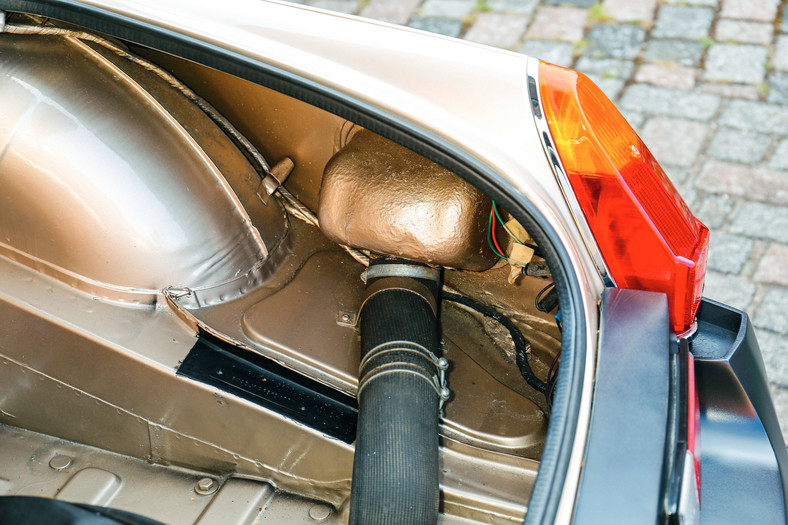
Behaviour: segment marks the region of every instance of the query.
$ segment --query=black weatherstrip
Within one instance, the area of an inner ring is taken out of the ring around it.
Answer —
[[[178,369],[177,374],[215,387],[269,409],[350,444],[355,438],[358,409],[355,398],[340,392],[283,366],[266,357],[240,348],[203,332]]]
[[[477,187],[509,211],[526,228],[543,251],[558,291],[563,322],[562,343],[562,360],[557,377],[550,423],[537,477],[530,499],[526,519],[527,524],[553,524],[562,493],[577,429],[586,360],[586,320],[580,285],[567,252],[558,235],[537,207],[502,177],[456,146],[357,99],[253,59],[165,28],[69,0],[0,0],[0,9],[48,16],[125,40],[172,54],[248,80],[303,101],[347,119],[396,142],[443,166]],[[523,96],[529,95],[524,81]],[[532,115],[523,115],[523,119],[531,119]]]

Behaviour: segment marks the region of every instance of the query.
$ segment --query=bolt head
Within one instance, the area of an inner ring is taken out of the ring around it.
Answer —
[[[209,495],[214,493],[218,488],[218,483],[213,479],[208,477],[204,477],[197,481],[194,489],[197,494],[204,495]]]

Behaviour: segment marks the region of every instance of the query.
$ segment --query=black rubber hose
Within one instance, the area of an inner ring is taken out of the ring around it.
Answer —
[[[527,356],[527,350],[529,345],[519,329],[514,324],[511,320],[502,314],[472,299],[458,294],[443,292],[442,299],[464,305],[475,310],[481,314],[498,322],[508,330],[512,338],[515,348],[516,362],[521,374],[527,383],[533,388],[539,392],[546,395],[547,389],[547,385],[536,376],[530,366]]]
[[[434,525],[438,519],[439,490],[438,441],[439,396],[430,380],[437,370],[433,359],[423,349],[439,356],[439,330],[436,317],[430,304],[421,296],[410,291],[394,288],[379,292],[368,299],[360,311],[361,347],[362,362],[359,379],[359,412],[353,471],[349,524],[354,525],[386,525],[393,524]],[[437,293],[438,283],[413,279],[428,288],[433,297]]]

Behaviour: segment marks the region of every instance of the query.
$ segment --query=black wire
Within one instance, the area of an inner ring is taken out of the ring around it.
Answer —
[[[531,346],[525,339],[520,330],[516,327],[512,321],[502,314],[483,305],[472,299],[461,295],[443,292],[442,299],[464,305],[471,308],[479,313],[496,321],[508,330],[512,338],[515,348],[516,362],[521,374],[527,383],[533,388],[539,392],[546,395],[547,391],[547,387],[546,383],[537,378],[530,366],[527,356],[527,351]]]
[[[553,393],[555,385],[555,380],[557,377],[559,362],[561,354],[560,349],[553,361],[548,372],[547,383],[547,389],[546,396],[548,412],[552,410],[552,403]]]
[[[540,311],[544,311],[541,305],[541,302],[546,294],[556,285],[552,282],[547,285],[536,295],[534,303],[536,308]]]

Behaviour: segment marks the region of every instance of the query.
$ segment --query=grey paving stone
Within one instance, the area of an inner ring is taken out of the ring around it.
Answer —
[[[620,24],[616,25],[606,24],[597,24],[591,28],[586,39],[589,45],[583,53],[587,56],[598,58],[636,59],[646,35],[644,28],[630,24]]]
[[[538,3],[538,0],[487,0],[487,5],[491,10],[496,11],[524,14],[531,14],[534,10]]]
[[[715,114],[720,104],[720,100],[718,96],[710,94],[690,92],[676,89],[671,89],[641,84],[634,84],[627,87],[620,102],[621,107],[650,114],[665,115],[680,117],[697,120],[708,120]]]
[[[574,47],[571,43],[561,42],[530,40],[526,40],[520,49],[521,53],[538,58],[544,61],[566,67],[571,67],[573,60],[573,55]]]
[[[788,245],[774,243],[769,246],[759,262],[754,277],[757,282],[771,284],[776,284],[784,287],[788,287]],[[788,317],[788,310],[786,314]]]
[[[744,279],[727,274],[723,274],[712,271],[707,271],[705,281],[704,296],[742,310],[747,310],[751,303],[756,290],[756,286]]]
[[[608,78],[627,79],[632,73],[634,66],[633,62],[624,60],[607,58],[599,59],[583,56],[578,59],[574,66],[575,69],[586,74],[593,74]]]
[[[462,22],[458,20],[454,20],[446,18],[432,17],[421,17],[412,19],[408,25],[413,28],[419,29],[452,37],[458,37],[462,29]]]
[[[360,15],[364,17],[397,24],[406,24],[418,7],[420,0],[370,0],[368,4],[362,9]]]
[[[609,99],[614,100],[618,97],[625,84],[624,80],[616,78],[611,78],[593,74],[589,74],[588,76],[603,92]]]
[[[758,329],[756,334],[763,359],[769,382],[782,388],[788,388],[788,337],[766,330]],[[788,394],[784,401],[783,414],[788,417]]]
[[[722,0],[722,8],[720,12],[722,17],[729,18],[757,20],[767,22],[773,21],[776,17],[779,0]]]
[[[713,240],[709,245],[708,261],[707,264],[709,268],[718,272],[737,275],[740,273],[748,259],[753,247],[754,243],[750,238],[743,237],[720,232],[713,232]]]
[[[545,5],[571,5],[586,8],[590,8],[595,4],[597,0],[545,0]]]
[[[717,193],[725,193],[751,200],[783,205],[788,204],[788,179],[783,172],[776,171],[766,168],[713,160],[709,160],[704,165],[695,182],[696,187],[705,191]]]
[[[666,173],[671,182],[677,187],[684,184],[688,178],[688,173],[686,167],[673,166],[666,163],[660,163],[663,169]]]
[[[359,2],[356,0],[307,0],[304,4],[332,11],[351,14],[355,13],[358,9]]]
[[[643,64],[639,67],[634,80],[639,83],[645,83],[663,87],[683,89],[692,89],[695,84],[695,69],[676,65]]]
[[[769,166],[776,169],[784,170],[788,170],[788,140],[782,140],[777,147],[775,151],[772,155]]]
[[[649,119],[642,128],[641,137],[660,164],[667,164],[679,167],[691,166],[699,153],[708,130],[708,125],[704,123],[660,116]]]
[[[569,6],[545,6],[537,9],[534,15],[534,19],[526,35],[526,39],[559,40],[573,42],[582,40],[588,13],[586,9]]]
[[[632,128],[637,131],[641,130],[646,118],[643,114],[636,111],[631,111],[623,110],[622,113]]]
[[[676,188],[684,201],[688,208],[692,209],[695,205],[695,202],[698,197],[698,194],[696,190],[686,185],[684,185]]]
[[[491,12],[483,12],[478,14],[473,24],[464,36],[465,39],[470,41],[503,48],[512,48],[519,42],[522,34],[528,22],[528,15],[509,15],[501,13]]]
[[[663,5],[658,12],[655,27],[650,36],[657,38],[673,38],[693,40],[708,36],[714,16],[714,10],[710,8],[693,6],[669,5]]]
[[[733,100],[723,112],[719,120],[719,124],[735,127],[741,129],[749,129],[765,133],[772,133],[780,135],[788,135],[788,107],[760,102],[739,100]]]
[[[730,82],[751,83],[756,84],[762,82],[765,78],[768,49],[762,46],[739,44],[716,44],[709,49],[705,63],[705,71],[704,78],[710,80]]]
[[[781,71],[788,71],[788,35],[781,35],[776,43],[774,57],[774,68]]]
[[[734,201],[728,194],[711,194],[702,199],[697,210],[693,210],[698,218],[708,227],[713,230],[719,229],[728,224],[728,218],[734,206]],[[716,238],[716,231],[714,235]]]
[[[718,0],[664,0],[664,3],[669,4],[693,5],[702,6],[716,7],[718,4]]]
[[[780,424],[784,438],[788,443],[788,390],[785,389],[778,386],[772,386],[771,393],[772,397]]]
[[[769,91],[767,97],[768,102],[775,103],[784,104],[788,103],[788,73],[773,73],[769,75],[768,84]]]
[[[656,4],[656,0],[605,0],[601,3],[605,13],[614,19],[620,22],[629,22],[648,23],[653,20]]]
[[[697,89],[702,92],[716,94],[721,96],[726,99],[742,98],[748,100],[759,100],[760,94],[759,86],[749,85],[745,85],[729,84],[713,82],[708,82],[698,86]]]
[[[714,36],[717,41],[722,42],[734,42],[758,44],[769,44],[772,39],[773,25],[768,23],[752,22],[737,20],[721,19],[716,24]]]
[[[782,288],[771,288],[766,293],[753,317],[753,324],[758,327],[776,332],[782,334],[788,334],[788,307],[788,289]]]
[[[457,20],[461,20],[470,14],[476,6],[476,0],[426,0],[422,6],[420,12],[420,16],[425,18],[432,17],[448,18]]]
[[[781,206],[776,206],[760,203],[746,202],[741,208],[736,215],[730,227],[732,233],[745,235],[749,237],[767,239],[788,245],[788,208]]]
[[[703,45],[698,42],[675,40],[652,40],[648,42],[644,57],[646,61],[668,63],[674,63],[686,66],[695,67],[699,65],[705,49]]]
[[[753,131],[723,128],[718,130],[712,138],[707,150],[707,155],[722,160],[746,163],[754,163],[763,159],[771,143],[770,137]]]

